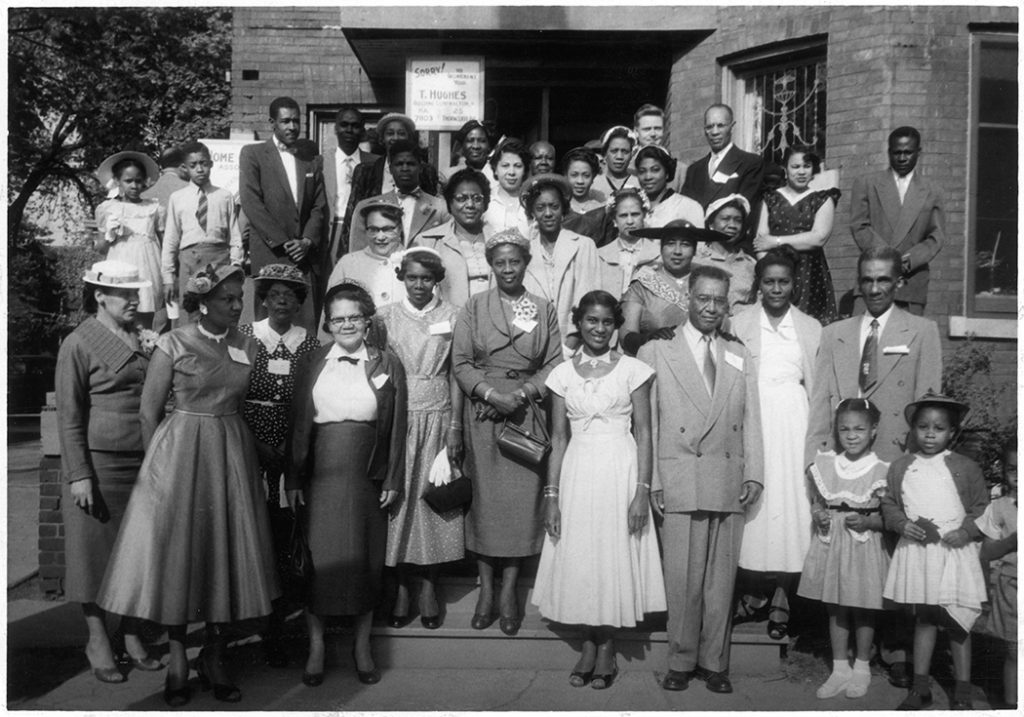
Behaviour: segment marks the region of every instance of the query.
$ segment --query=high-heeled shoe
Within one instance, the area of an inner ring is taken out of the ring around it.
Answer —
[[[500,616],[499,621],[499,628],[506,636],[514,636],[518,634],[522,624],[522,617]]]
[[[597,690],[603,690],[611,687],[617,675],[618,671],[617,666],[614,666],[611,673],[603,674],[594,674],[590,683],[591,688]]]
[[[583,687],[590,683],[594,675],[594,669],[592,668],[587,671],[571,671],[569,678],[569,684],[574,687]]]
[[[430,630],[437,630],[441,625],[441,616],[439,612],[438,615],[430,616],[421,615],[420,621],[423,627]]]
[[[361,671],[358,666],[358,663],[356,659],[355,649],[353,648],[352,653],[352,657],[357,677],[362,684],[371,685],[380,682],[381,678],[379,670],[376,666],[371,671]]]
[[[165,686],[163,694],[163,699],[168,706],[176,708],[185,706],[190,702],[192,694],[186,675],[185,681],[180,687],[174,688],[171,687],[171,674],[169,672],[165,681]]]
[[[197,674],[203,690],[209,690],[212,686],[214,698],[220,701],[230,703],[236,703],[240,701],[242,697],[241,691],[236,685],[228,683],[217,683],[212,681],[210,675],[210,671],[207,666],[208,656],[212,653],[207,653],[205,647],[197,658],[196,665]]]
[[[388,616],[387,625],[392,628],[399,629],[409,624],[413,618],[411,614],[401,615],[393,613]]]
[[[97,680],[104,683],[113,684],[117,684],[125,682],[127,678],[118,668],[115,661],[115,666],[111,667],[97,667],[93,666],[91,661],[88,656],[88,650],[84,653],[90,665],[90,671]]]
[[[323,684],[324,678],[324,672],[312,673],[304,671],[302,677],[303,684],[310,687],[317,687]]]
[[[157,658],[147,655],[142,658],[136,658],[125,652],[123,660],[133,668],[142,671],[160,671],[166,666]]]
[[[494,623],[496,616],[492,613],[475,613],[471,621],[471,628],[477,630],[483,630],[488,628]]]

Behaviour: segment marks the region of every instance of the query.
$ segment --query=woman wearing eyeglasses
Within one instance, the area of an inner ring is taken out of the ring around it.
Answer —
[[[355,282],[344,282],[331,288],[325,298],[326,328],[334,341],[305,357],[299,369],[293,405],[292,428],[286,458],[286,486],[289,505],[294,509],[301,503],[307,506],[306,530],[314,571],[306,612],[309,651],[302,682],[311,688],[323,683],[325,657],[324,616],[355,615],[355,638],[352,654],[358,680],[367,685],[381,680],[370,649],[370,632],[374,609],[381,600],[389,505],[395,502],[404,481],[407,409],[406,373],[396,355],[367,345],[366,336],[376,307],[368,292]]]
[[[490,202],[490,185],[484,174],[471,168],[465,168],[453,174],[444,189],[444,195],[452,220],[434,232],[422,235],[413,244],[433,249],[440,254],[445,270],[445,276],[436,289],[437,295],[448,303],[460,308],[464,306],[471,296],[486,291],[492,284],[492,271],[485,254],[484,215]]]
[[[404,247],[403,221],[403,208],[395,202],[382,197],[364,203],[360,210],[365,227],[368,244],[364,249],[344,255],[335,266],[327,282],[328,290],[347,280],[354,280],[365,286],[376,306],[383,306],[402,299],[405,295],[404,285],[397,277],[395,271],[397,264],[391,259],[392,255]],[[321,341],[331,338],[326,334],[321,334]]]

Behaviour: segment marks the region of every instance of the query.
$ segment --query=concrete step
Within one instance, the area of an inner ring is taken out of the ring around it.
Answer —
[[[520,590],[520,608],[525,610],[522,627],[516,637],[508,637],[501,632],[497,621],[485,630],[474,630],[470,626],[477,598],[477,581],[469,576],[443,579],[439,586],[439,596],[444,602],[442,627],[436,630],[423,628],[418,618],[400,629],[376,624],[373,630],[375,657],[383,667],[408,669],[431,668],[502,669],[563,669],[577,659],[584,633],[581,627],[554,623],[543,618],[532,603],[532,580],[523,580]],[[730,669],[733,674],[758,675],[778,673],[787,641],[775,641],[767,636],[764,623],[737,625],[733,630]],[[665,613],[649,615],[645,622],[633,629],[621,631],[617,643],[619,670],[664,670],[667,647]]]

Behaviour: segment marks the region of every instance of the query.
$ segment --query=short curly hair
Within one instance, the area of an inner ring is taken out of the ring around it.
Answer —
[[[569,212],[571,197],[565,194],[565,188],[563,182],[557,179],[551,178],[545,178],[532,182],[523,194],[521,198],[521,202],[529,219],[533,219],[533,206],[544,190],[555,190],[559,197],[563,215]]]
[[[364,289],[352,283],[343,282],[328,289],[324,299],[324,307],[325,323],[332,318],[331,311],[332,304],[336,301],[343,300],[353,301],[359,305],[361,314],[368,319],[376,314],[376,306],[370,294]]]
[[[467,167],[456,172],[449,179],[443,190],[443,196],[450,213],[451,211],[452,203],[457,190],[460,185],[466,183],[476,184],[480,190],[479,192],[484,198],[483,210],[486,211],[489,205],[491,192],[490,184],[485,175],[477,170]]]
[[[435,282],[442,282],[446,275],[445,268],[442,261],[439,257],[428,251],[417,251],[417,247],[412,247],[404,253],[400,265],[396,270],[397,279],[404,281],[409,264],[414,262],[421,265],[431,273]]]
[[[579,304],[572,308],[571,319],[573,324],[578,330],[587,310],[595,306],[601,306],[611,310],[614,320],[614,324],[617,329],[623,325],[624,319],[621,304],[611,293],[603,290],[593,290],[581,297]]]
[[[665,168],[667,182],[671,182],[675,177],[678,162],[664,149],[655,145],[650,145],[640,149],[637,153],[634,162],[634,167],[638,169],[640,164],[643,159],[654,159]]]
[[[513,154],[518,156],[522,162],[525,169],[529,169],[532,156],[527,146],[520,140],[516,138],[509,138],[500,144],[494,151],[489,161],[492,170],[496,170],[503,154]]]

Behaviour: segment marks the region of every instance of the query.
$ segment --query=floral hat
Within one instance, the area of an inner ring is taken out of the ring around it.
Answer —
[[[201,296],[208,294],[218,285],[229,278],[236,277],[244,280],[244,271],[239,265],[227,264],[216,266],[208,264],[206,268],[197,271],[188,281],[186,285],[186,292]]]
[[[85,283],[94,286],[99,287],[129,289],[139,289],[151,287],[151,281],[141,279],[140,273],[137,267],[131,264],[116,260],[104,260],[95,263],[86,271],[82,278]]]
[[[743,211],[746,217],[750,216],[751,207],[747,198],[740,194],[734,193],[716,200],[710,204],[705,211],[705,221],[710,222],[713,217],[724,207],[730,204],[738,204]]]
[[[485,240],[485,250],[489,251],[500,245],[509,244],[517,246],[528,251],[530,250],[530,240],[525,237],[517,228],[512,227],[494,234]]]
[[[308,287],[309,283],[306,279],[301,270],[292,265],[279,263],[266,265],[260,269],[258,276],[254,277],[255,282],[265,282],[272,283],[276,282],[298,284]]]

